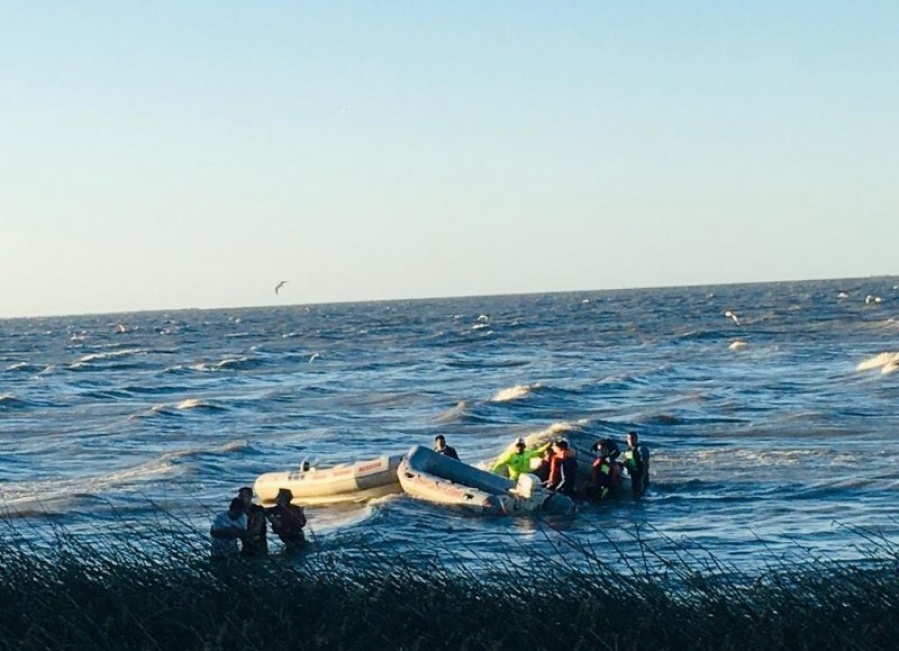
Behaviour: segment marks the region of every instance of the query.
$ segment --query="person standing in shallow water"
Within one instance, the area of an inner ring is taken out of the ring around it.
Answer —
[[[435,444],[434,451],[454,459],[459,460],[459,457],[455,449],[451,446],[447,445],[444,435],[440,434],[435,437]]]
[[[631,478],[632,489],[634,497],[642,497],[649,482],[649,456],[648,451],[645,446],[639,444],[637,432],[631,431],[627,433],[627,441],[628,447],[624,454],[624,464]]]
[[[547,488],[573,497],[577,490],[577,466],[576,453],[571,449],[567,440],[561,439],[552,444],[554,453],[550,460],[550,470],[548,479],[544,484]]]
[[[241,551],[244,556],[261,556],[268,554],[267,539],[267,522],[265,510],[261,505],[253,503],[253,488],[245,486],[239,489],[238,496],[244,505],[247,521],[247,530]]]
[[[223,560],[237,556],[240,552],[238,541],[245,539],[247,528],[247,518],[243,501],[238,496],[231,500],[228,511],[216,515],[210,530],[211,542],[211,557],[216,560]]]
[[[590,479],[585,489],[586,497],[593,501],[599,501],[604,499],[610,494],[614,493],[619,483],[618,466],[613,455],[618,450],[611,440],[605,439],[593,447],[599,456],[593,462],[591,466]]]
[[[303,508],[291,503],[293,498],[292,491],[283,488],[278,491],[276,498],[276,504],[267,514],[272,526],[272,530],[285,545],[285,551],[290,552],[297,551],[303,547],[306,541],[304,531],[307,521]]]

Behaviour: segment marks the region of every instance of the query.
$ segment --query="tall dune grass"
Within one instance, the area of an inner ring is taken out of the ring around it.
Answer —
[[[896,550],[886,542],[868,539],[869,558],[849,564],[829,562],[811,555],[785,559],[772,556],[765,570],[751,575],[721,566],[712,558],[687,553],[662,559],[646,546],[643,558],[612,568],[599,553],[568,542],[563,554],[490,565],[405,558],[367,550],[362,542],[351,554],[311,547],[302,557],[274,554],[267,558],[222,564],[209,563],[204,533],[167,527],[165,544],[151,552],[137,537],[90,544],[61,527],[40,545],[9,522],[0,534],[0,649],[22,651],[55,649],[156,650],[406,649],[411,650],[452,649],[711,649],[887,649],[899,647],[899,576]],[[569,562],[573,551],[582,562]]]

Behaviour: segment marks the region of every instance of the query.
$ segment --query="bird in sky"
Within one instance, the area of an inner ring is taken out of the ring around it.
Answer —
[[[280,293],[281,288],[289,281],[284,280],[282,280],[275,286],[274,290],[276,295]]]
[[[741,324],[737,316],[733,311],[727,310],[724,314],[724,316],[732,319],[736,325],[737,325]]]

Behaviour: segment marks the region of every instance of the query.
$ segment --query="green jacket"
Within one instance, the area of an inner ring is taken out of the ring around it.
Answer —
[[[533,450],[526,450],[521,453],[514,449],[501,456],[491,469],[492,473],[497,474],[500,469],[505,465],[508,469],[508,475],[510,479],[517,481],[520,474],[531,472],[530,463],[531,459],[541,457],[549,444]]]

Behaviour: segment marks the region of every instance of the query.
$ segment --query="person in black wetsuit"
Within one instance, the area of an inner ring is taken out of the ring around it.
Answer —
[[[438,454],[442,454],[454,459],[459,460],[459,457],[455,449],[451,446],[447,445],[444,435],[440,434],[434,438],[435,444],[434,449]]]
[[[631,431],[627,433],[627,439],[628,447],[624,454],[624,464],[631,478],[632,489],[634,497],[641,497],[649,483],[649,454],[646,446],[638,444],[638,436],[636,432]]]

